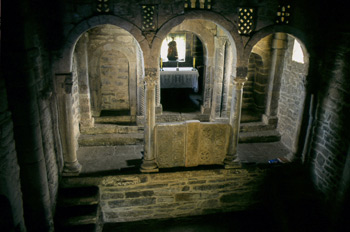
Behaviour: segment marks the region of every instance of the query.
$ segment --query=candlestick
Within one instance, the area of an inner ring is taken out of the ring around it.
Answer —
[[[160,58],[160,63],[161,68],[162,70],[163,66],[162,58]]]
[[[195,57],[193,57],[193,68],[195,68]]]

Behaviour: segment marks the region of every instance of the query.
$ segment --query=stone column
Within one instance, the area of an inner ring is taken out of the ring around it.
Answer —
[[[156,95],[156,85],[159,79],[159,73],[158,68],[149,68],[145,70],[145,76],[144,80],[145,84],[145,97],[146,103],[145,112],[144,135],[144,153],[143,162],[140,171],[143,172],[159,172],[158,167],[155,159],[154,142],[155,115]]]
[[[224,161],[225,168],[233,168],[241,165],[240,164],[239,159],[237,153],[237,148],[238,144],[240,127],[241,113],[242,104],[243,88],[244,84],[247,80],[248,67],[237,67],[237,76],[234,80],[234,87],[232,95],[231,107],[230,114],[229,123],[232,127],[232,131],[228,153]]]
[[[73,105],[72,88],[73,83],[72,80],[72,72],[67,74],[56,74],[56,81],[58,106],[59,120],[60,129],[62,141],[63,151],[64,165],[62,175],[65,176],[74,176],[79,175],[82,167],[78,161],[76,151],[77,150],[76,145],[74,133],[73,118],[73,112],[72,103]]]
[[[75,49],[77,61],[77,68],[79,88],[79,94],[80,116],[81,114],[80,123],[81,129],[92,127],[94,126],[94,119],[92,115],[90,100],[90,88],[89,84],[88,63],[88,55],[87,50],[88,34],[85,33],[80,39],[77,44]]]
[[[281,78],[283,70],[284,58],[285,53],[287,46],[287,34],[283,33],[275,33],[272,43],[272,53],[271,64],[269,74],[269,79],[267,97],[265,114],[263,114],[262,119],[264,123],[269,124],[277,124],[277,117],[278,103],[280,87]]]
[[[225,45],[226,39],[221,37],[215,37],[215,46],[216,50],[215,57],[215,68],[214,77],[213,92],[212,97],[211,114],[210,119],[211,117],[211,121],[215,121],[216,117],[221,115],[220,114],[220,109],[223,91],[223,82],[225,54]]]

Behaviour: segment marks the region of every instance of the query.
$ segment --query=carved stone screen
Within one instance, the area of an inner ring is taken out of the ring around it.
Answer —
[[[167,123],[157,124],[155,128],[155,145],[156,158],[159,168],[180,167],[191,167],[201,165],[205,165],[222,164],[227,154],[227,150],[229,145],[229,137],[232,132],[230,124],[212,123],[204,123],[194,120],[190,121],[175,123]]]

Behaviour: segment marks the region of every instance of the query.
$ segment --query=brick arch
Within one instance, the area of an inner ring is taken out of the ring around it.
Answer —
[[[117,26],[124,29],[130,33],[137,40],[139,45],[144,53],[148,51],[150,46],[145,42],[145,38],[142,34],[141,30],[137,26],[130,22],[117,16],[107,15],[98,15],[85,20],[80,23],[73,28],[68,34],[65,41],[64,46],[60,51],[58,58],[56,62],[56,73],[70,73],[72,70],[72,62],[74,49],[77,42],[82,35],[88,30],[101,25],[108,24],[112,25]]]

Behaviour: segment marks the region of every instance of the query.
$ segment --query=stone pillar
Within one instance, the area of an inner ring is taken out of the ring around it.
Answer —
[[[155,82],[157,83],[155,87],[155,98],[156,106],[155,108],[156,114],[161,114],[162,112],[162,106],[160,102],[161,100],[161,93],[160,78],[157,78],[159,79]]]
[[[216,47],[215,56],[215,66],[214,79],[213,90],[212,99],[211,112],[210,119],[211,121],[215,121],[216,117],[220,116],[220,108],[222,99],[223,89],[223,82],[225,54],[225,45],[226,39],[221,37],[215,37],[215,49]]]
[[[63,150],[63,154],[64,164],[62,175],[65,176],[74,176],[79,175],[82,167],[77,159],[76,150],[77,150],[75,141],[73,121],[73,111],[72,106],[73,102],[72,93],[72,84],[73,86],[72,77],[72,72],[67,74],[56,74],[56,79],[57,95],[59,114],[59,122],[61,134]]]
[[[155,159],[154,142],[154,136],[155,118],[156,114],[155,110],[156,100],[156,85],[159,79],[159,73],[158,68],[149,68],[145,70],[145,76],[144,80],[145,84],[145,97],[146,103],[145,112],[144,135],[144,153],[143,162],[140,171],[143,172],[159,172],[158,167]]]
[[[232,95],[231,108],[230,114],[229,123],[232,127],[233,130],[231,136],[229,148],[228,153],[224,161],[225,168],[231,168],[236,167],[240,165],[239,159],[237,153],[237,148],[238,144],[240,127],[241,113],[242,104],[243,88],[244,84],[247,80],[248,67],[237,67],[237,76],[234,80],[234,87]]]
[[[77,61],[77,68],[79,88],[79,94],[80,116],[80,123],[81,129],[92,127],[94,126],[94,119],[92,115],[90,100],[90,88],[89,84],[88,63],[88,56],[87,49],[88,35],[86,32],[79,40],[77,44],[75,49]]]
[[[262,117],[263,122],[267,124],[277,124],[277,117],[278,103],[280,87],[281,78],[283,70],[284,58],[285,53],[287,46],[287,34],[283,33],[275,33],[272,43],[272,52],[271,65],[269,73],[269,79],[267,96],[265,113]]]

